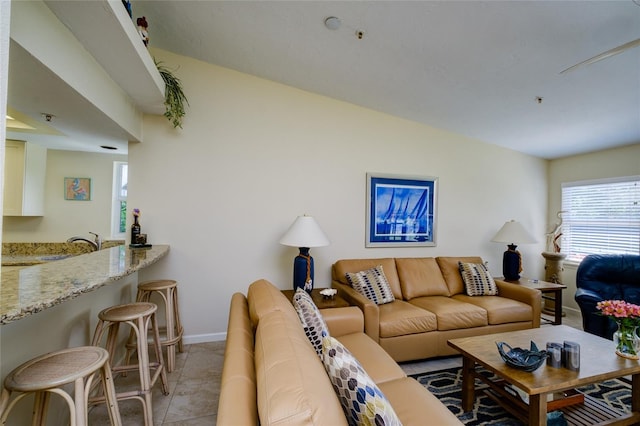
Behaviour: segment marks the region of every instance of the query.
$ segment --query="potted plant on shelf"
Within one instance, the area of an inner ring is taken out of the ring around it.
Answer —
[[[182,128],[182,120],[185,114],[185,104],[189,105],[183,90],[181,81],[175,76],[173,72],[160,62],[154,60],[157,68],[165,84],[165,100],[164,104],[166,109],[164,115],[172,124],[174,128],[178,127]]]

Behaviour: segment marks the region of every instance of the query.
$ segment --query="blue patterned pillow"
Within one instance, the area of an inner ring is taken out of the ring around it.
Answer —
[[[322,360],[337,396],[340,401],[348,421],[350,425],[398,425],[402,425],[389,401],[349,351],[335,338],[329,336],[322,339]]]
[[[329,335],[328,327],[317,307],[308,293],[300,288],[298,288],[295,293],[293,299],[293,304],[297,312],[307,337],[319,356],[322,352],[322,338]]]
[[[467,263],[459,262],[459,269],[465,286],[466,292],[469,296],[496,295],[498,294],[498,290],[497,285],[484,264]]]
[[[395,299],[387,279],[384,273],[382,265],[378,265],[377,267],[367,270],[354,273],[346,273],[346,278],[354,289],[378,305],[393,302]]]

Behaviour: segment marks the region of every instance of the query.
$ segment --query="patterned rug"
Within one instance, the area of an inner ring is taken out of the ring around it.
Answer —
[[[461,385],[462,381],[461,368],[452,368],[438,371],[409,376],[415,379],[437,397],[443,403],[466,425],[486,425],[519,426],[524,425],[513,417],[488,396],[481,392],[476,392],[476,400],[473,411],[464,413],[461,408]],[[609,380],[598,384],[577,388],[583,393],[602,400],[612,408],[628,412],[631,404],[631,385],[625,378]],[[484,389],[488,386],[476,379],[476,389]],[[491,372],[484,371],[481,373],[491,377]]]

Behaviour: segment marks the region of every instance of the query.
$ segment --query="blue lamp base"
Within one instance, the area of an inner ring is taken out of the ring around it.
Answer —
[[[513,244],[508,245],[508,250],[504,252],[503,259],[503,274],[505,279],[513,281],[518,280],[520,277],[519,273],[521,272],[521,257],[520,253],[516,250],[517,246]]]
[[[309,254],[309,247],[299,247],[300,253],[294,258],[293,283],[294,292],[297,288],[301,288],[310,294],[313,289],[314,267],[313,259]]]

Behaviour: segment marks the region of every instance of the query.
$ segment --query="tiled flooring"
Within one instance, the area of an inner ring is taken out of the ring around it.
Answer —
[[[225,344],[225,341],[186,345],[183,353],[177,353],[176,368],[173,372],[168,373],[169,389],[170,393],[166,396],[161,393],[159,380],[155,385],[153,395],[154,424],[169,426],[211,426],[216,424],[216,416]],[[119,406],[124,426],[143,426],[142,404],[136,400],[119,401]],[[99,426],[110,424],[104,405],[92,409],[89,416],[89,424]],[[125,378],[121,377],[115,378],[116,390],[126,389],[128,385],[138,380],[138,374],[132,373]]]
[[[168,374],[170,394],[164,397],[159,390],[159,383],[154,389],[154,421],[155,425],[174,426],[215,426],[225,342],[213,342],[185,346],[185,352],[177,355],[177,367],[175,371]],[[457,356],[444,358],[402,363],[401,366],[407,374],[416,374],[427,371],[433,371],[461,365],[461,358]],[[143,419],[140,402],[133,400],[120,402],[120,410],[122,414],[124,426],[138,426],[143,424]],[[89,424],[99,426],[109,424],[108,417],[102,405],[93,409],[90,414]],[[581,330],[581,318],[579,313],[567,311],[562,323]],[[131,374],[128,378],[116,378],[116,386],[126,386],[127,382],[137,379],[137,375]]]

